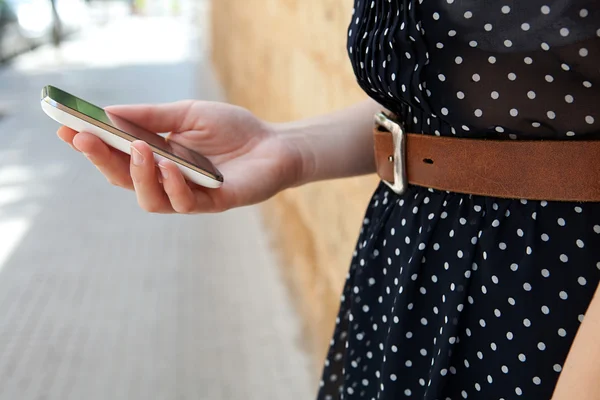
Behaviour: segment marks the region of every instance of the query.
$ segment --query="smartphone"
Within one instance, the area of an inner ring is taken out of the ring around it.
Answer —
[[[207,158],[156,133],[149,131],[106,111],[101,108],[57,88],[52,86],[47,86],[42,89],[41,98],[41,106],[45,113],[59,123],[79,132],[85,131],[95,135],[108,145],[130,155],[130,143],[136,140],[141,140],[147,143],[152,149],[156,164],[165,158],[174,162],[187,180],[207,188],[218,188],[222,185],[224,180],[222,175],[218,170]]]

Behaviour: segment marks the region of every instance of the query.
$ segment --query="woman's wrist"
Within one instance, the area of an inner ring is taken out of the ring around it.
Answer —
[[[270,124],[270,128],[288,150],[281,158],[291,158],[282,160],[282,165],[289,167],[291,163],[294,174],[290,181],[290,188],[311,182],[375,173],[372,130],[374,113],[382,108],[374,102],[369,100],[343,110],[326,115],[293,122]]]

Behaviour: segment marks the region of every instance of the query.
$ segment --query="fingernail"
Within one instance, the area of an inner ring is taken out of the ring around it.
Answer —
[[[163,178],[163,179],[167,179],[169,175],[167,168],[159,164],[159,169]]]
[[[142,165],[144,161],[144,157],[143,156],[135,147],[131,146],[132,151],[131,152],[133,163],[135,165]]]

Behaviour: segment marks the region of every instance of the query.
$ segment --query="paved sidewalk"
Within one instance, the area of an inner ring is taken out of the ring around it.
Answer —
[[[309,376],[310,361],[300,348],[300,329],[260,224],[258,209],[248,208],[211,216],[167,216],[147,214],[139,210],[132,194],[109,186],[88,162],[61,143],[55,136],[57,125],[43,114],[38,103],[40,89],[47,83],[62,87],[101,105],[116,103],[168,101],[189,98],[219,99],[219,93],[203,55],[194,53],[200,41],[192,37],[194,30],[181,20],[121,18],[66,44],[60,54],[46,47],[17,59],[13,67],[0,69],[0,126],[0,400],[85,400],[284,399],[311,399],[316,389]]]

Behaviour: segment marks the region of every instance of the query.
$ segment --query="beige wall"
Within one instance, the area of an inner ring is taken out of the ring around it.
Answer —
[[[351,18],[352,0],[213,0],[212,41],[213,61],[229,101],[247,107],[261,117],[274,121],[296,119],[344,107],[365,98],[355,81],[345,50],[347,26]],[[367,202],[377,182],[373,176],[314,184],[282,193],[264,205],[266,220],[272,231],[274,245],[279,250],[283,272],[289,283],[290,289],[305,323],[304,343],[315,356],[315,371],[319,369],[325,355],[339,304],[338,300]]]

